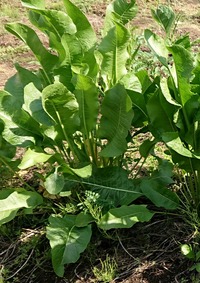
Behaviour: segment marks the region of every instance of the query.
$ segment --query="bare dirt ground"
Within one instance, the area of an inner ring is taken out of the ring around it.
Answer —
[[[37,252],[45,253],[46,243],[45,236],[42,236],[42,243],[39,249],[32,246],[23,251],[23,246],[30,237],[26,235],[35,235],[41,232],[40,227],[34,228],[28,231],[28,227],[30,228],[30,223],[34,223],[34,219],[27,219],[28,226],[21,232],[25,232],[25,236],[20,238],[16,236],[16,240],[0,235],[0,264],[6,266],[12,266],[12,273],[9,273],[10,279],[6,282],[37,283],[67,283],[65,282],[88,283],[95,282],[95,278],[92,272],[92,266],[102,267],[98,258],[105,259],[107,253],[115,259],[118,265],[118,272],[115,279],[111,282],[136,283],[185,283],[200,282],[198,274],[189,270],[194,263],[186,259],[180,252],[180,244],[186,243],[189,239],[193,237],[192,230],[181,219],[157,214],[149,223],[144,224],[138,223],[131,229],[116,231],[112,231],[103,237],[98,235],[93,236],[92,243],[76,264],[67,265],[64,278],[57,278],[52,270],[51,261],[46,259],[43,262],[37,263]],[[172,1],[172,6],[176,13],[180,12],[182,16],[179,24],[178,33],[181,34],[189,33],[191,40],[200,39],[200,10],[198,0],[193,0],[189,1]],[[15,74],[14,62],[19,62],[22,67],[31,69],[36,66],[29,63],[35,59],[30,51],[13,53],[6,59],[0,59],[0,90],[3,90],[5,84],[9,77]],[[155,1],[138,1],[139,8],[139,12],[137,16],[132,22],[133,26],[137,26],[140,34],[148,27],[159,34],[163,33],[156,24],[149,13],[151,7],[155,7]],[[92,13],[86,16],[96,31],[100,36],[100,30],[103,26],[103,20],[107,4],[102,4],[98,5],[92,5]],[[0,48],[11,46],[13,48],[19,47],[24,45],[19,40],[3,30],[0,34]],[[27,254],[24,260],[25,266],[21,269],[22,264],[19,266],[18,261],[20,252]],[[43,34],[38,33],[45,46],[49,46],[47,40]],[[8,17],[0,17],[0,21],[4,24],[10,21]],[[23,16],[19,21],[28,24],[27,18]],[[13,227],[13,234],[19,227]],[[152,206],[152,210],[157,209]]]

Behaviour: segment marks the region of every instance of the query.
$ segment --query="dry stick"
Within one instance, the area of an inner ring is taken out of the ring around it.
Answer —
[[[175,276],[175,279],[176,283],[179,283],[179,280],[178,282],[177,277],[183,274],[189,270],[189,268],[180,273]]]
[[[33,253],[34,249],[33,248],[30,254],[25,262],[13,275],[6,279],[8,280],[14,277],[17,273],[21,271],[21,268],[22,270],[25,265],[26,265]]]
[[[119,242],[122,247],[126,253],[136,261],[138,261],[136,262],[140,264],[142,263],[127,251],[127,250],[122,243],[118,235],[117,235]],[[142,265],[144,265],[143,262]]]
[[[83,279],[76,273],[78,272],[76,272],[78,268],[81,264],[83,262],[80,262],[76,267],[74,270],[75,275],[80,279]]]

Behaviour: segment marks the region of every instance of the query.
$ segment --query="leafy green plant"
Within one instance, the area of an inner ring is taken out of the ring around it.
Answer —
[[[131,203],[141,196],[147,196],[155,205],[169,209],[176,209],[179,205],[179,200],[176,194],[166,187],[172,182],[172,163],[155,156],[154,147],[159,140],[158,136],[153,140],[146,139],[138,149],[141,157],[131,170],[123,169],[125,153],[130,142],[140,133],[146,133],[151,127],[147,125],[150,114],[145,102],[157,92],[158,78],[153,81],[149,78],[147,71],[131,72],[130,65],[134,58],[134,55],[129,62],[131,35],[125,25],[137,14],[138,8],[135,1],[117,0],[107,7],[102,39],[98,47],[95,33],[87,19],[78,8],[68,0],[63,0],[67,14],[61,11],[45,9],[44,1],[22,0],[23,6],[29,9],[29,19],[33,25],[48,36],[52,53],[45,48],[33,29],[21,23],[6,24],[6,29],[28,45],[41,67],[36,72],[29,71],[16,64],[17,73],[7,81],[4,91],[0,91],[0,118],[3,122],[2,138],[15,147],[28,148],[17,169],[10,169],[16,174],[18,169],[26,169],[39,163],[50,163],[50,171],[44,176],[37,174],[42,179],[45,191],[62,199],[57,213],[50,215],[47,234],[52,250],[53,268],[58,276],[63,276],[65,264],[75,262],[88,245],[92,232],[92,223],[104,230],[119,228],[129,228],[138,222],[149,221],[154,214],[144,205],[136,205]],[[5,223],[13,219],[21,208],[24,213],[31,213],[34,207],[42,204],[43,197],[25,182],[25,189],[5,189],[0,192],[0,224]],[[150,153],[157,158],[159,166],[150,176],[138,178],[139,172]],[[72,199],[76,199],[77,205],[68,205]],[[133,179],[128,176],[138,167]],[[89,196],[88,191],[94,193]]]
[[[200,272],[200,261],[199,263],[200,255],[200,251],[197,251],[196,253],[196,248],[191,246],[192,245],[184,244],[182,245],[181,246],[181,251],[183,255],[189,259],[193,260],[195,263],[190,269],[191,271],[195,269],[196,269],[197,272]]]
[[[182,203],[186,210],[196,209],[199,211],[200,190],[199,175],[199,132],[199,97],[198,93],[199,83],[198,77],[199,69],[199,57],[198,53],[195,58],[191,51],[190,37],[186,35],[174,42],[166,41],[149,30],[145,30],[145,38],[150,48],[161,63],[165,66],[169,73],[169,78],[164,78],[158,81],[156,90],[148,96],[146,104],[149,120],[149,127],[156,140],[164,142],[168,148],[168,152],[177,168],[183,169],[177,171],[182,185],[181,191],[183,198]],[[173,65],[169,64],[169,53],[173,58]],[[170,25],[172,19],[168,19],[169,23],[165,23],[166,26]]]
[[[108,282],[112,281],[115,277],[117,272],[118,266],[115,260],[116,259],[112,259],[112,261],[108,255],[106,255],[106,258],[103,262],[100,258],[101,268],[94,267],[93,270],[93,272],[98,281]]]

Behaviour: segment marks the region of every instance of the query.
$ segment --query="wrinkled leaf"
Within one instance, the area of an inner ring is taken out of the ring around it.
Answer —
[[[134,115],[132,109],[132,104],[131,100],[123,86],[118,84],[114,87],[105,93],[105,97],[102,103],[101,110],[102,117],[100,123],[100,131],[99,133],[101,137],[108,140],[108,143],[105,148],[100,153],[101,156],[107,157],[111,157],[118,156],[126,151],[127,145],[126,138],[131,125],[132,119]]]

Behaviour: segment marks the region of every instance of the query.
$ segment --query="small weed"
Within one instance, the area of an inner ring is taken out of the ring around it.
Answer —
[[[28,47],[24,45],[21,45],[16,47],[8,46],[4,47],[0,47],[0,59],[1,57],[0,61],[8,61],[12,59],[12,58],[18,54],[22,53],[26,53],[29,49]]]
[[[94,267],[93,270],[93,272],[98,281],[108,282],[112,281],[115,277],[117,272],[118,266],[115,260],[116,259],[109,259],[111,258],[107,255],[105,260],[103,262],[100,258],[101,268]]]
[[[21,15],[20,9],[19,8],[14,6],[10,4],[5,4],[1,6],[0,15],[0,17],[9,17],[15,20],[18,19],[20,19]]]

